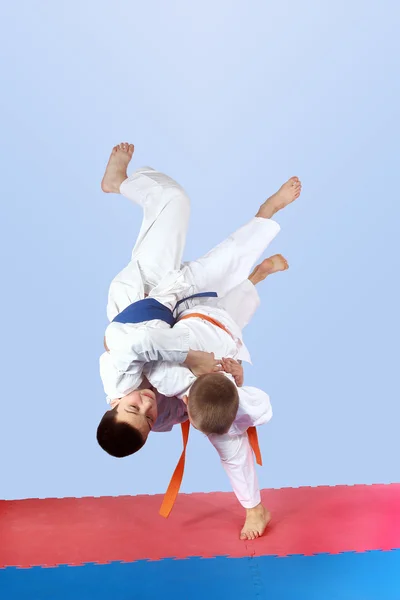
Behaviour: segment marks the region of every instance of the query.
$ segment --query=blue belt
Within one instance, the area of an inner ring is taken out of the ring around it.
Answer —
[[[155,320],[160,320],[168,323],[171,327],[176,323],[177,319],[174,313],[180,304],[188,300],[196,298],[203,298],[218,297],[217,292],[202,292],[188,297],[181,300],[176,304],[174,311],[168,308],[153,298],[146,298],[131,304],[118,314],[112,321],[125,324],[128,323],[137,323]]]

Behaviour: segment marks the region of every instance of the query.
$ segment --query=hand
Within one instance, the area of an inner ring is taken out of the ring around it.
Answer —
[[[237,386],[240,387],[243,385],[244,379],[244,373],[243,368],[241,364],[235,360],[230,358],[223,358],[221,361],[224,372],[231,374],[233,377]]]
[[[214,353],[205,353],[207,352],[189,350],[187,357],[183,364],[187,366],[192,372],[197,377],[204,374],[208,374],[222,371],[221,361],[215,359]]]

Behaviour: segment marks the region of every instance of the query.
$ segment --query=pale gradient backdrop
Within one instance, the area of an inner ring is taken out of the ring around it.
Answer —
[[[61,1],[15,0],[2,5],[0,17],[2,173],[1,414],[0,454],[1,458],[0,498],[163,493],[181,450],[179,428],[170,434],[154,434],[140,455],[119,462],[100,451],[95,440],[96,425],[106,406],[97,367],[106,323],[105,306],[109,282],[128,259],[140,222],[140,210],[121,197],[102,195],[99,184],[112,145],[127,140],[137,145],[133,166],[151,165],[175,177],[187,190],[193,203],[186,258],[196,258],[253,215],[260,202],[292,174],[303,178],[303,198],[278,217],[283,229],[270,252],[282,252],[290,261],[291,269],[261,286],[262,306],[245,334],[255,365],[246,369],[246,381],[270,392],[275,414],[272,422],[259,431],[266,466],[259,471],[262,487],[399,481],[399,266],[400,9],[397,1],[372,2],[368,0],[178,1],[79,0]],[[229,490],[229,485],[214,450],[200,434],[192,432],[183,491]]]

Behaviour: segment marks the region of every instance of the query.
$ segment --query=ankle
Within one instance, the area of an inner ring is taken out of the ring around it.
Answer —
[[[252,515],[250,514],[262,513],[264,512],[264,508],[261,502],[258,505],[252,508],[247,508],[246,511],[247,516]]]
[[[274,202],[269,199],[265,203],[261,205],[259,210],[256,215],[256,217],[267,219],[271,219],[280,209]]]

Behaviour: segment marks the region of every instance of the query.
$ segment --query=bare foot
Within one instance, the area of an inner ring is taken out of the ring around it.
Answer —
[[[107,193],[120,193],[120,187],[123,181],[127,180],[127,167],[132,158],[134,148],[133,144],[123,143],[114,147],[110,156],[101,185],[102,190]]]
[[[240,535],[240,540],[253,540],[263,535],[266,528],[271,519],[271,515],[269,511],[267,511],[261,503],[254,508],[246,510],[246,514],[247,512],[245,523]]]
[[[278,254],[264,260],[261,264],[257,265],[251,274],[248,279],[255,285],[264,280],[270,275],[277,272],[286,270],[290,267],[287,261],[281,254]]]
[[[273,195],[262,204],[256,216],[266,218],[272,218],[276,212],[282,209],[295,200],[300,196],[302,185],[298,177],[292,177]]]

